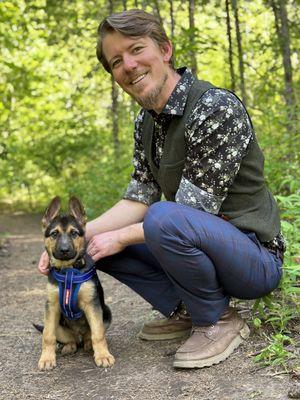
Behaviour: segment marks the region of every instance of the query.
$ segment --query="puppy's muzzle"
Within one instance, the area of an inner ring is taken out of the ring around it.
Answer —
[[[73,245],[71,240],[69,239],[67,235],[62,235],[62,236],[56,245],[55,250],[53,254],[56,259],[63,260],[68,260],[72,259],[76,257],[77,253]]]

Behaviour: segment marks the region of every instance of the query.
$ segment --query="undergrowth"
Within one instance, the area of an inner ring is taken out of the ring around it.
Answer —
[[[265,365],[280,366],[290,371],[300,374],[299,351],[299,344],[293,338],[296,333],[294,327],[300,325],[300,244],[299,240],[300,234],[300,192],[285,196],[278,196],[276,197],[280,207],[282,221],[281,226],[286,242],[287,248],[285,254],[283,269],[283,276],[281,280],[279,288],[272,293],[260,299],[257,299],[253,307],[253,326],[259,330],[263,322],[269,325],[272,329],[272,333],[266,336],[268,344],[255,358],[255,361]]]

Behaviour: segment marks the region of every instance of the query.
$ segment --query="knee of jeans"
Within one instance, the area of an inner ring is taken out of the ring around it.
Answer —
[[[161,235],[163,231],[163,228],[165,228],[169,225],[172,220],[171,214],[173,213],[174,206],[176,206],[176,203],[167,201],[162,201],[153,204],[149,208],[145,216],[143,225],[146,242],[146,244],[149,239],[151,242],[156,241],[160,241]]]

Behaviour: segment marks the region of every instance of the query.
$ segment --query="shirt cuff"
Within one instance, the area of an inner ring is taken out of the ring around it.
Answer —
[[[152,182],[146,183],[142,183],[134,179],[132,179],[129,184],[125,193],[123,197],[125,199],[136,201],[143,203],[149,206],[154,203],[160,200],[161,196],[161,192],[158,188],[156,184]]]
[[[175,197],[175,202],[182,204],[198,209],[214,214],[218,214],[224,198],[209,193],[203,190],[186,179],[187,178],[182,177],[178,190]]]

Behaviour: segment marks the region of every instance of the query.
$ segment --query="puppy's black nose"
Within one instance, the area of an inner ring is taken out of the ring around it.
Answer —
[[[59,247],[54,253],[55,258],[63,260],[68,260],[74,258],[76,254],[72,248],[70,247]]]
[[[68,254],[71,250],[71,248],[69,247],[61,247],[60,250],[61,253],[64,254]]]
[[[71,259],[75,257],[76,253],[74,246],[73,246],[71,241],[68,236],[68,235],[63,233],[60,237],[56,244],[54,255],[57,258],[63,260],[67,260]]]

